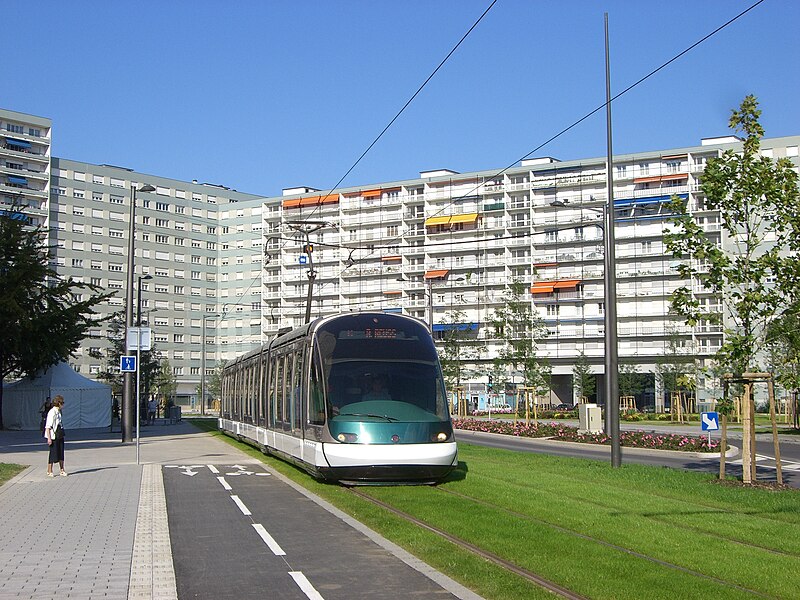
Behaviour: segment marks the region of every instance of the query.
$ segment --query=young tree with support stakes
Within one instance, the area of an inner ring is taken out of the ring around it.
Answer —
[[[40,228],[32,229],[27,225],[28,219],[19,207],[13,207],[0,217],[0,332],[0,429],[3,429],[2,412],[2,383],[9,375],[32,376],[37,372],[69,358],[89,332],[103,320],[94,309],[112,294],[100,293],[98,286],[61,278],[48,264],[54,259],[45,243],[46,235]]]
[[[573,384],[577,398],[579,402],[584,398],[589,401],[590,396],[594,395],[596,390],[596,376],[592,371],[587,357],[583,351],[581,351],[573,368]]]
[[[679,264],[678,271],[683,278],[699,282],[704,289],[721,298],[723,313],[706,311],[688,284],[679,288],[672,294],[671,305],[673,310],[684,317],[688,325],[694,326],[702,321],[724,324],[725,339],[715,359],[735,375],[758,371],[758,363],[765,346],[767,328],[797,297],[800,274],[797,253],[800,248],[800,212],[798,208],[798,176],[791,161],[785,157],[775,160],[760,154],[760,141],[764,134],[756,98],[751,95],[745,98],[738,110],[731,111],[730,128],[745,135],[741,151],[728,150],[720,157],[710,159],[703,173],[701,186],[706,210],[718,210],[721,216],[722,243],[709,237],[687,209],[686,202],[676,197],[672,201],[674,231],[664,236],[666,244],[675,258],[690,258],[692,262]],[[751,419],[754,412],[752,404],[744,409],[745,418]],[[745,430],[744,447],[752,443],[751,433]],[[745,464],[745,482],[750,481]]]
[[[473,374],[463,366],[467,363],[477,360],[477,349],[469,344],[471,338],[469,330],[465,327],[466,313],[461,310],[452,310],[447,314],[443,323],[445,327],[443,332],[441,345],[437,345],[442,370],[448,389],[459,387],[464,379],[469,377]]]
[[[522,374],[525,386],[542,386],[543,376],[549,372],[549,367],[537,357],[537,339],[545,337],[548,331],[542,318],[535,313],[530,300],[526,297],[527,287],[524,283],[516,281],[509,285],[503,297],[503,304],[495,309],[490,321],[494,328],[497,337],[503,345],[496,360],[498,364]],[[549,377],[546,384],[549,390]]]

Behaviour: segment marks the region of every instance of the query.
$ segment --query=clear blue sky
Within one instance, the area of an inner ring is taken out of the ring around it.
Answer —
[[[219,183],[244,192],[279,196],[283,187],[306,185],[323,189],[333,186],[485,9],[492,0],[190,1],[41,1],[3,0],[3,21],[8,35],[0,107],[51,118],[54,123],[53,156],[95,163],[110,163],[165,177]],[[462,172],[507,166],[604,101],[603,12],[609,13],[613,92],[618,92],[754,3],[750,0],[573,0],[500,0],[343,185],[358,185],[417,177],[420,170],[447,168]],[[701,137],[726,135],[728,114],[750,92],[760,98],[767,137],[800,134],[800,1],[769,0],[619,100],[613,106],[615,153],[697,145]],[[535,154],[570,160],[605,155],[605,113],[601,112]]]

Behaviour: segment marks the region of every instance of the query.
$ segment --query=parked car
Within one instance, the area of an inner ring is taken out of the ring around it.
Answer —
[[[553,407],[553,410],[557,412],[570,411],[574,409],[574,407],[570,405],[563,403],[560,404]]]

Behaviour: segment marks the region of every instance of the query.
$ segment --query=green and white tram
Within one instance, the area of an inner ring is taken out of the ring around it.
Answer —
[[[445,478],[457,464],[457,453],[441,369],[432,339],[424,323],[410,317],[384,313],[347,313],[316,320],[273,339],[270,343],[226,365],[222,378],[221,430],[299,465],[317,478],[349,484],[392,483],[434,483]]]

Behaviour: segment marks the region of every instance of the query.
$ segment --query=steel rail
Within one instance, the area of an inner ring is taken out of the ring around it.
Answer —
[[[429,531],[445,539],[451,543],[525,579],[542,588],[561,597],[571,600],[588,600],[587,598],[544,578],[513,563],[504,559],[497,555],[482,549],[466,541],[416,518],[409,514],[353,488],[347,488],[354,494],[367,501],[387,510],[403,519]]]

